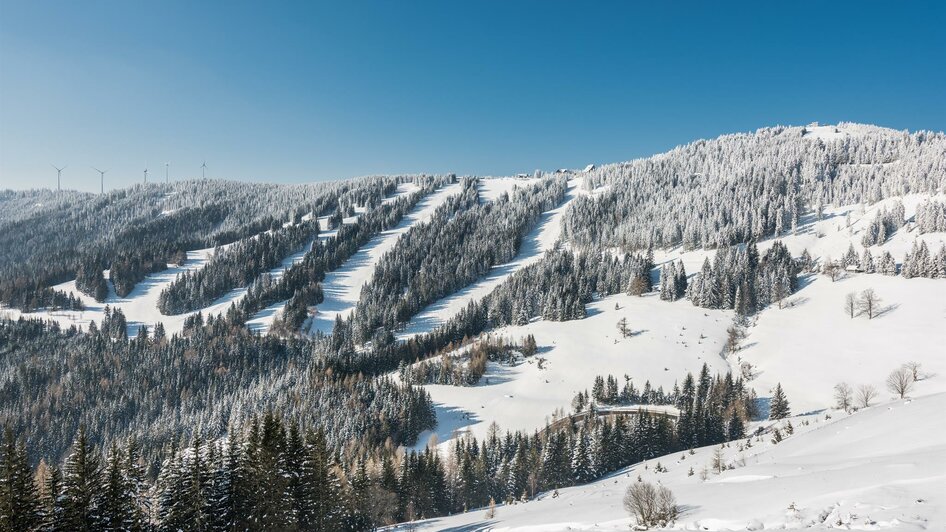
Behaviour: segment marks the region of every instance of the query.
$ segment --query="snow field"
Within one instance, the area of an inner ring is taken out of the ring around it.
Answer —
[[[621,294],[595,301],[587,306],[588,317],[582,320],[561,322],[536,320],[526,325],[506,327],[490,333],[517,341],[529,334],[534,335],[540,352],[514,368],[490,362],[486,373],[476,386],[425,385],[437,407],[438,425],[434,432],[439,442],[446,442],[456,435],[469,433],[481,440],[494,420],[502,430],[531,432],[544,426],[557,409],[570,413],[572,400],[577,393],[591,388],[595,376],[613,374],[622,384],[625,373],[631,377],[636,388],[642,389],[647,379],[655,389],[662,385],[667,392],[689,371],[697,373],[705,361],[713,373],[727,371],[730,364],[721,356],[728,327],[732,320],[732,311],[698,309],[687,302],[666,303],[653,294],[640,297]],[[616,326],[618,319],[627,318],[633,337],[622,338]],[[417,446],[424,447],[431,433],[420,435]]]

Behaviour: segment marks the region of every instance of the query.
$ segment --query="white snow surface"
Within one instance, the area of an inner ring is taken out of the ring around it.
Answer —
[[[669,303],[662,301],[653,293],[642,297],[615,295],[587,305],[587,317],[583,320],[560,322],[537,320],[526,325],[502,328],[492,334],[518,341],[527,334],[533,334],[540,349],[537,355],[514,367],[489,362],[486,374],[476,386],[425,385],[437,408],[438,425],[434,432],[443,444],[456,435],[469,433],[481,440],[494,420],[502,430],[521,430],[531,432],[544,426],[556,410],[570,411],[570,404],[577,392],[590,389],[596,375],[612,374],[621,381],[626,373],[640,390],[648,379],[654,388],[662,385],[667,392],[688,371],[698,371],[705,361],[714,373],[727,371],[729,364],[722,356],[726,328],[731,324],[732,313],[727,311],[697,309],[686,302]],[[634,336],[621,338],[615,323],[625,316]],[[423,447],[432,433],[428,432],[418,438],[418,446]],[[543,369],[538,369],[540,357]]]
[[[482,381],[474,387],[426,385],[437,407],[438,428],[419,437],[417,447],[423,447],[432,433],[443,444],[456,435],[471,433],[480,439],[494,420],[503,429],[531,431],[541,427],[557,410],[568,410],[577,391],[590,388],[596,375],[631,376],[639,389],[647,380],[668,390],[688,372],[697,373],[705,361],[714,373],[731,370],[738,375],[743,360],[755,366],[755,378],[749,383],[762,399],[769,396],[774,385],[781,382],[797,413],[822,409],[832,404],[833,386],[844,380],[854,387],[869,384],[882,391],[887,374],[907,361],[919,361],[930,374],[946,374],[946,280],[849,273],[835,282],[821,275],[803,275],[800,289],[786,301],[783,310],[773,306],[757,315],[738,354],[724,358],[723,349],[733,312],[695,308],[689,301],[663,302],[652,293],[640,298],[618,294],[589,304],[584,320],[564,322],[534,321],[526,326],[505,328],[492,333],[517,341],[527,334],[534,334],[541,351],[536,358],[513,368],[491,363]],[[784,235],[780,238],[797,257],[806,247],[815,259],[830,256],[838,260],[852,243],[860,254],[862,230],[878,210],[892,205],[896,197],[866,208],[855,206],[826,208],[823,220],[804,219],[796,235]],[[471,295],[465,291],[436,303],[415,318],[401,335],[417,334],[447,320],[471,300],[487,294],[496,285],[487,277],[488,286]],[[875,260],[886,250],[900,261],[916,239],[925,240],[934,253],[946,238],[944,233],[917,234],[906,225],[881,245],[871,247]],[[846,295],[870,287],[882,298],[882,314],[872,319],[847,317],[842,306]],[[674,249],[655,253],[655,261],[682,260],[690,276],[696,274],[705,258],[712,260],[715,251]],[[616,322],[625,316],[635,335],[626,339],[618,338]],[[923,196],[906,196],[903,200],[908,220]],[[937,379],[926,387],[946,392],[946,379]],[[758,244],[763,253],[775,240],[769,239]],[[539,371],[537,357],[546,359]],[[529,260],[540,257],[534,249]],[[851,227],[845,223],[850,213]]]
[[[511,197],[515,188],[524,188],[540,181],[532,177],[523,178],[521,177],[491,177],[478,180],[479,188],[478,192],[482,200],[487,201],[493,201],[497,199],[504,193],[508,194]]]
[[[746,440],[731,443],[723,449],[724,461],[734,467],[719,474],[712,471],[712,456],[718,446],[697,449],[695,454],[676,453],[635,465],[589,484],[560,490],[557,498],[547,491],[530,502],[497,506],[494,519],[485,518],[485,509],[413,523],[416,530],[505,531],[627,530],[636,523],[623,508],[622,500],[627,487],[639,479],[668,487],[674,494],[682,513],[670,529],[683,530],[761,530],[806,528],[860,530],[946,530],[946,422],[941,414],[946,407],[946,394],[940,393],[911,400],[892,400],[852,414],[830,411],[830,420],[822,413],[790,419],[796,432],[776,445],[768,434],[752,439],[752,448],[738,449]],[[658,461],[670,471],[663,473],[653,472]],[[700,479],[703,468],[708,470],[706,480]],[[785,428],[785,420],[776,425]]]

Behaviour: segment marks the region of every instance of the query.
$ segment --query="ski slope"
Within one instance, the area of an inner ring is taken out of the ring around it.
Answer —
[[[280,316],[289,300],[283,300],[272,304],[256,313],[247,321],[246,325],[251,331],[261,334],[266,334],[272,326],[276,318]],[[421,189],[413,182],[399,184],[394,194],[381,200],[383,204],[389,204],[395,202],[398,198],[411,194]],[[318,237],[323,241],[335,237],[338,229],[327,230],[329,216],[319,218],[321,232]],[[303,259],[305,252],[292,257],[290,262],[285,261],[276,273],[271,273],[274,281],[279,279],[288,268]],[[358,215],[365,213],[365,207],[356,207],[356,216],[343,218],[343,224],[350,224],[357,223]],[[304,249],[308,250],[310,245]]]
[[[523,240],[518,253],[512,261],[496,266],[483,278],[461,290],[430,305],[412,318],[395,337],[402,340],[431,331],[467,306],[470,302],[480,300],[491,292],[511,275],[521,269],[540,260],[545,252],[553,249],[561,234],[561,219],[570,203],[582,191],[579,179],[573,179],[568,182],[568,187],[564,200],[555,208],[543,213],[533,230]],[[486,184],[492,181],[502,182],[498,185],[483,185],[488,189],[510,192],[512,187],[530,182],[526,179],[508,178],[483,180]]]
[[[589,484],[560,490],[557,497],[545,492],[530,502],[497,506],[494,519],[485,518],[485,509],[410,524],[418,530],[555,532],[569,530],[627,530],[635,523],[621,504],[626,488],[638,479],[665,486],[672,490],[682,513],[671,529],[713,531],[812,528],[870,530],[946,530],[946,422],[941,414],[946,407],[946,394],[941,393],[910,400],[889,401],[851,415],[833,411],[828,421],[823,413],[790,419],[796,431],[776,446],[769,435],[753,439],[753,446],[740,451],[736,441],[722,450],[725,463],[734,467],[718,474],[711,470],[715,447],[698,448],[694,455],[676,453],[633,466]],[[658,461],[670,471],[663,473],[653,472]],[[702,469],[708,470],[703,481]]]
[[[0,316],[16,319],[21,316],[55,321],[65,328],[74,325],[85,329],[93,321],[101,324],[105,307],[120,309],[126,317],[128,337],[135,337],[141,324],[152,329],[160,321],[168,334],[180,333],[186,319],[200,312],[206,315],[225,313],[231,306],[245,296],[248,287],[238,287],[225,294],[206,307],[190,312],[174,315],[163,315],[158,308],[159,294],[183,272],[194,272],[204,267],[215,253],[215,247],[187,252],[187,259],[184,265],[171,267],[163,271],[148,275],[125,297],[119,297],[109,280],[109,294],[103,304],[77,290],[74,281],[65,282],[52,288],[73,294],[81,300],[86,308],[82,311],[50,311],[42,310],[30,313],[23,313],[15,309],[0,309]],[[285,305],[286,301],[280,301],[251,316],[246,325],[253,331],[266,333]],[[279,279],[289,267],[299,262],[310,248],[311,242],[284,258],[280,265],[266,272],[274,281]],[[414,183],[401,183],[393,195],[382,201],[389,202],[419,189]],[[329,216],[319,218],[321,232],[319,238],[324,240],[335,237],[337,230],[326,230]],[[344,224],[357,223],[357,215],[343,219]],[[233,245],[232,243],[216,248],[222,251]],[[311,218],[311,213],[302,217],[302,222]],[[358,207],[355,211],[363,213],[365,209]],[[104,274],[108,280],[108,270]],[[248,238],[257,238],[257,234]]]
[[[54,289],[73,294],[80,299],[85,307],[84,311],[58,310],[54,311],[40,310],[29,313],[23,313],[14,309],[4,309],[3,312],[15,319],[21,316],[25,318],[51,320],[63,327],[77,326],[85,330],[92,321],[101,324],[106,306],[120,309],[126,317],[128,336],[135,337],[141,324],[152,328],[159,322],[163,323],[168,335],[182,330],[184,320],[193,313],[188,313],[172,316],[162,315],[158,309],[158,300],[161,292],[176,279],[179,274],[186,272],[193,272],[203,268],[213,255],[215,248],[206,248],[187,252],[187,259],[183,265],[171,267],[163,271],[147,275],[126,297],[119,297],[115,292],[113,286],[109,280],[109,293],[104,302],[100,303],[93,298],[79,291],[74,280],[55,285]],[[225,295],[210,306],[227,308],[233,297],[232,293]],[[106,270],[105,275],[107,280],[109,274]],[[219,246],[222,250],[228,246]]]
[[[363,285],[370,280],[376,265],[383,254],[393,248],[400,236],[407,232],[414,224],[425,223],[430,220],[434,212],[447,198],[460,192],[462,186],[458,183],[443,187],[421,200],[419,204],[394,227],[375,236],[343,264],[340,268],[328,273],[322,284],[325,301],[316,307],[315,313],[302,328],[311,333],[318,331],[327,334],[331,333],[337,316],[345,317],[355,308]]]

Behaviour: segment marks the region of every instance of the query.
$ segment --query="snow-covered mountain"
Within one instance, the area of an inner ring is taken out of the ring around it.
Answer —
[[[91,443],[141,442],[142,478],[134,497],[147,493],[163,511],[148,518],[173,523],[188,475],[208,466],[216,505],[256,525],[288,526],[298,514],[262,524],[242,515],[234,494],[221,488],[238,478],[238,463],[265,479],[238,504],[247,507],[330,507],[329,529],[391,525],[446,530],[621,530],[639,522],[623,506],[624,491],[638,482],[664,486],[674,493],[680,514],[665,527],[717,531],[763,528],[946,529],[946,135],[903,132],[860,124],[770,128],[698,141],[648,159],[496,179],[451,176],[368,177],[344,182],[288,187],[206,182],[138,187],[103,196],[43,191],[0,194],[0,418],[30,448],[28,461],[71,464],[80,426]],[[310,481],[321,494],[315,500],[287,486]]]

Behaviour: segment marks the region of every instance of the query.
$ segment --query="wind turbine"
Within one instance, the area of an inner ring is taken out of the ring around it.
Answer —
[[[54,166],[56,165],[50,165],[57,170],[57,191],[61,191],[61,175],[62,171],[67,167],[65,166],[61,168]]]
[[[147,184],[148,169],[146,167],[144,170],[144,184]]]
[[[205,179],[205,172],[207,167],[206,162],[207,161],[204,161],[201,167],[202,171],[202,179]]]
[[[170,162],[168,161],[169,162],[165,162],[166,174],[166,184],[169,184],[169,168]]]
[[[99,168],[93,167],[93,169],[100,173],[101,183],[101,194],[104,194],[104,176],[107,171],[110,169],[102,170],[97,169]]]

